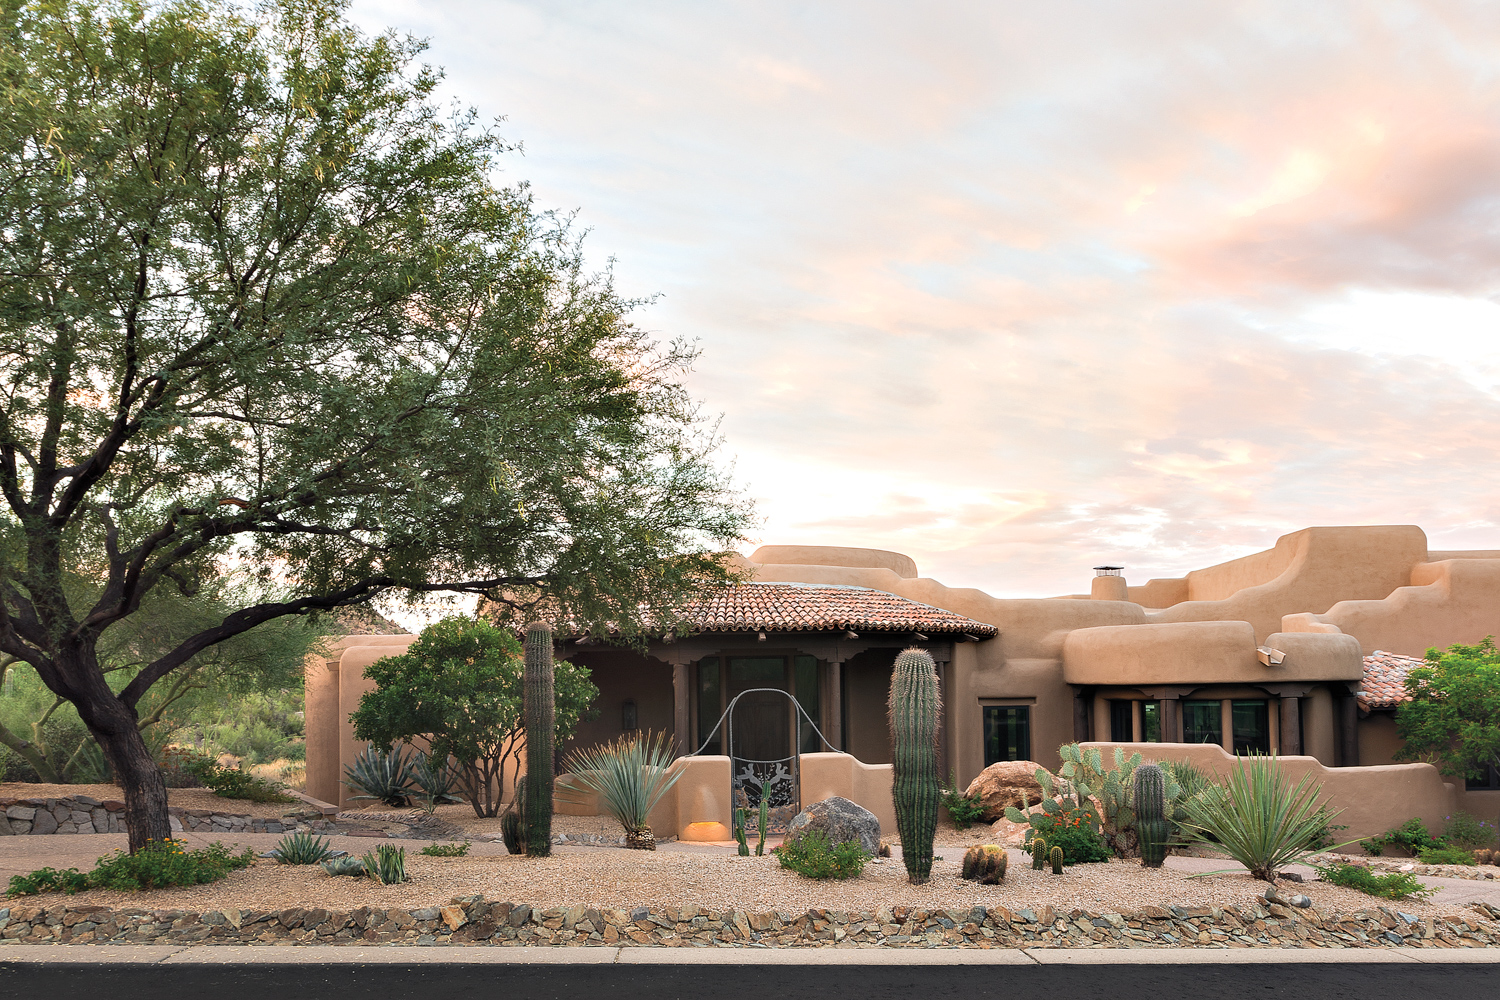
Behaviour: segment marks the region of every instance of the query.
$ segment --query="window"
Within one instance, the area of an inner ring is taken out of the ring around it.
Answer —
[[[1477,778],[1465,778],[1465,785],[1467,790],[1500,790],[1500,773],[1493,765],[1486,765],[1484,775]]]
[[[1141,703],[1142,742],[1155,743],[1163,742],[1161,701],[1145,701]]]
[[[1183,742],[1188,743],[1212,743],[1222,745],[1222,710],[1220,700],[1212,701],[1184,701],[1183,706]]]
[[[1270,754],[1270,739],[1267,702],[1263,700],[1236,700],[1231,703],[1232,733],[1234,753],[1238,755],[1254,753]]]
[[[798,728],[799,752],[806,753],[818,752],[823,748],[817,733],[807,719],[811,719],[815,723],[819,720],[820,704],[817,659],[809,655],[798,655],[793,658],[794,692],[796,700],[807,717],[797,716]]]
[[[1111,740],[1115,742],[1134,742],[1133,702],[1126,700],[1109,700]]]
[[[717,755],[722,752],[723,731],[714,732],[712,741],[707,744],[703,742],[717,726],[721,713],[721,681],[720,662],[718,656],[701,659],[698,665],[697,709],[698,713],[698,743],[704,753]]]
[[[1001,761],[1031,759],[1028,706],[983,706],[985,766]]]

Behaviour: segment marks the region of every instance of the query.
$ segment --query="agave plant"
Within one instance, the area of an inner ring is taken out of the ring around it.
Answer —
[[[569,755],[566,766],[573,774],[578,785],[599,795],[601,804],[623,827],[628,847],[655,851],[655,840],[648,822],[649,813],[680,777],[683,772],[669,773],[672,756],[671,744],[665,732],[653,737],[648,734],[624,736],[613,742],[589,748],[576,749]],[[561,794],[568,797],[568,792],[559,786]]]
[[[363,859],[351,857],[339,857],[321,861],[320,867],[331,876],[363,876],[367,873]]]
[[[416,796],[427,814],[432,814],[438,805],[463,801],[461,797],[452,793],[454,776],[445,759],[438,759],[418,750],[413,759],[411,769],[411,779],[420,791]]]
[[[379,750],[372,743],[350,765],[345,767],[344,784],[359,791],[353,798],[360,799],[375,799],[395,807],[408,806],[414,779],[415,761],[403,754],[400,748]]]
[[[1309,774],[1293,787],[1276,758],[1253,753],[1241,766],[1231,769],[1224,786],[1209,785],[1195,797],[1183,803],[1184,818],[1179,825],[1189,841],[1209,842],[1249,870],[1253,877],[1274,883],[1278,870],[1311,854],[1314,840],[1332,816],[1317,804],[1322,785],[1313,783]]]
[[[383,884],[397,884],[407,880],[405,868],[405,849],[381,843],[374,852],[368,852],[361,858],[366,874]]]
[[[330,857],[334,852],[328,841],[304,831],[282,837],[273,852],[279,864],[298,865],[308,865],[321,862]]]

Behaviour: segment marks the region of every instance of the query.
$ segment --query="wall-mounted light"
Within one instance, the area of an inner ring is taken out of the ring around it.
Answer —
[[[622,703],[621,710],[621,722],[622,730],[628,732],[638,729],[638,716],[636,703],[632,700],[627,700]]]
[[[757,636],[757,641],[763,642],[767,640],[766,632],[760,631]]]

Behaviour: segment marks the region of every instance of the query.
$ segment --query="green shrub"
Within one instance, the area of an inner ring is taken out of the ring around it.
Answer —
[[[1455,847],[1441,846],[1419,848],[1417,854],[1418,859],[1425,864],[1436,865],[1456,865],[1475,866],[1477,862],[1473,855],[1472,850]]]
[[[970,796],[958,791],[956,787],[950,783],[941,789],[941,803],[947,811],[950,819],[956,829],[964,830],[980,819],[984,811],[978,794]]]
[[[237,768],[224,767],[205,757],[203,762],[193,762],[195,772],[204,785],[220,797],[264,803],[287,803],[296,801],[276,786]]]
[[[61,872],[45,868],[24,876],[13,877],[7,894],[12,896],[59,890],[70,893],[92,888],[100,888],[124,891],[204,884],[222,879],[231,871],[249,866],[255,859],[255,851],[247,848],[242,854],[234,855],[219,841],[197,851],[188,851],[184,842],[169,839],[161,842],[149,842],[146,847],[134,854],[118,851],[111,855],[99,858],[93,871],[84,874],[72,869]]]
[[[307,865],[318,863],[329,857],[334,852],[328,841],[320,837],[315,837],[306,831],[282,837],[274,850],[278,864]]]
[[[1113,856],[1102,836],[1095,830],[1093,813],[1080,809],[1065,809],[1055,814],[1040,813],[1033,814],[1028,842],[1037,837],[1044,839],[1048,847],[1061,847],[1064,864],[1103,862]]]
[[[1421,900],[1435,893],[1437,889],[1425,885],[1410,872],[1394,872],[1378,875],[1363,867],[1341,862],[1336,862],[1327,866],[1315,866],[1322,880],[1333,885],[1353,888],[1373,896],[1395,900],[1413,898]]]
[[[367,852],[362,859],[366,874],[382,884],[395,884],[407,881],[405,866],[405,849],[381,843],[373,853]]]
[[[1496,825],[1483,821],[1472,815],[1464,812],[1460,812],[1448,818],[1441,839],[1450,846],[1469,849],[1490,848],[1496,843],[1497,835]]]
[[[814,830],[773,850],[777,856],[781,867],[811,879],[834,879],[843,880],[857,877],[871,856],[856,840],[830,846],[824,831]]]
[[[1441,840],[1432,836],[1421,819],[1414,816],[1399,827],[1387,831],[1381,836],[1360,842],[1370,854],[1380,856],[1385,848],[1394,847],[1402,849],[1414,858],[1423,848],[1434,848],[1443,846]]]
[[[463,857],[467,855],[471,846],[469,840],[461,843],[441,844],[430,844],[424,847],[420,853],[425,856],[444,857]]]
[[[1334,813],[1325,805],[1319,809],[1318,818],[1321,824],[1314,832],[1308,845],[1311,850],[1324,850],[1335,846],[1337,842],[1336,832],[1348,829],[1347,825],[1330,823]]]
[[[1321,786],[1313,784],[1309,774],[1293,787],[1275,758],[1254,753],[1228,772],[1226,784],[1205,789],[1197,798],[1185,804],[1181,828],[1189,841],[1214,841],[1218,848],[1251,871],[1252,876],[1275,884],[1276,872],[1310,854],[1312,839],[1327,826],[1332,815],[1316,803]]]

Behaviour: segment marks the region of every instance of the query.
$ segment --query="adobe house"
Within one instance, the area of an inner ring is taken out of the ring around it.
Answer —
[[[577,741],[592,744],[634,728],[670,732],[682,750],[724,761],[726,786],[729,766],[719,718],[737,694],[734,758],[763,761],[824,750],[842,751],[868,766],[889,761],[885,693],[895,653],[909,644],[928,648],[938,662],[943,691],[942,766],[963,785],[994,760],[1030,759],[1055,768],[1057,746],[1070,741],[1217,745],[1230,754],[1254,750],[1309,756],[1322,769],[1388,764],[1397,748],[1391,716],[1400,694],[1390,672],[1428,649],[1500,634],[1500,551],[1433,552],[1416,526],[1313,527],[1284,536],[1265,551],[1169,579],[1131,586],[1119,567],[1098,567],[1088,592],[1054,598],[1004,599],[922,578],[910,557],[879,550],[814,546],[762,546],[744,562],[753,582],[707,598],[693,610],[693,634],[655,638],[643,654],[570,639],[558,654],[589,666],[600,689],[599,718],[581,728]],[[334,801],[341,766],[359,750],[346,721],[364,687],[363,668],[412,637],[348,637],[337,655],[308,666],[308,791]],[[1500,785],[1490,781],[1450,795],[1460,807],[1488,815],[1500,808]]]

